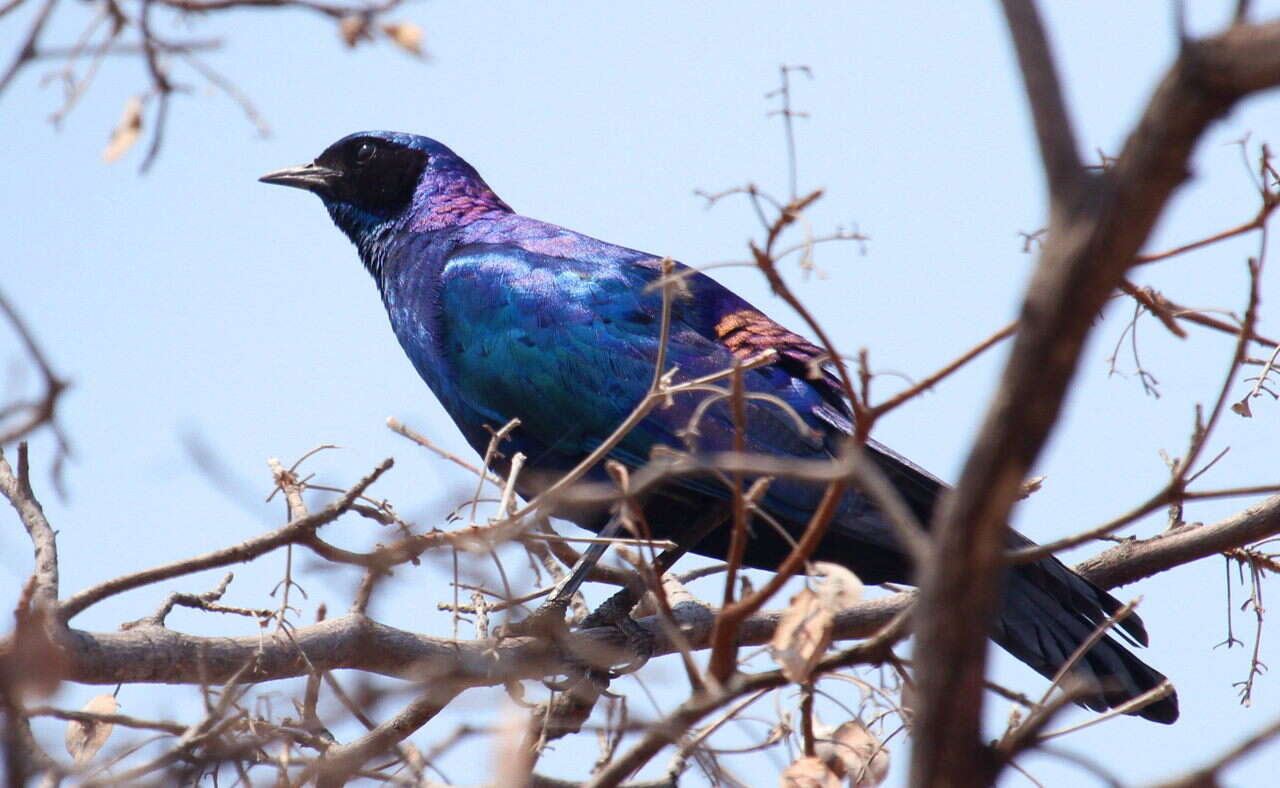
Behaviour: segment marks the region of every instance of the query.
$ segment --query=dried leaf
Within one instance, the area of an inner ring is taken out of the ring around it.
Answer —
[[[16,679],[22,691],[44,696],[52,694],[57,688],[68,667],[68,655],[53,636],[59,627],[54,620],[54,613],[36,600],[37,579],[33,574],[26,582],[14,611],[15,629],[10,637],[11,650],[8,656],[8,674]]]
[[[856,574],[842,565],[825,562],[816,562],[814,566],[816,575],[820,578],[817,589],[820,598],[833,614],[856,603],[861,597],[864,586]]]
[[[814,589],[803,589],[793,597],[776,630],[770,645],[773,657],[789,680],[797,683],[809,680],[815,666],[831,644],[834,614],[857,601],[861,594],[863,585],[854,573],[842,566],[828,563],[816,563],[814,575],[819,578]]]
[[[65,735],[65,747],[77,765],[83,765],[93,758],[105,743],[113,731],[115,723],[73,720],[68,723]],[[114,714],[119,707],[115,697],[109,694],[101,694],[93,698],[83,707],[82,711],[97,714]]]
[[[354,47],[363,39],[369,38],[369,16],[362,14],[349,14],[340,18],[338,25],[338,30],[341,40],[349,47]]]
[[[844,723],[834,730],[820,732],[815,748],[818,756],[838,774],[847,777],[850,788],[873,788],[883,782],[889,770],[889,753],[877,737],[858,720],[852,720]]]
[[[790,765],[782,774],[780,778],[780,788],[841,788],[840,778],[819,758],[810,756],[801,758]]]
[[[112,163],[121,158],[137,141],[140,137],[142,129],[142,121],[143,99],[139,96],[132,96],[127,101],[118,124],[114,129],[107,145],[103,151],[102,158],[105,163]]]
[[[408,22],[393,22],[382,25],[382,32],[403,50],[421,58],[424,54],[422,46],[424,38],[423,30],[418,25]]]
[[[794,595],[775,632],[770,645],[772,656],[788,680],[794,682],[808,681],[814,666],[831,643],[831,615],[823,607],[814,591],[807,588]]]

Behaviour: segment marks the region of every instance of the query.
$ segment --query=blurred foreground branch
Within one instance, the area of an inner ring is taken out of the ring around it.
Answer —
[[[1002,4],[1015,46],[1038,139],[1049,192],[1049,223],[1036,272],[1026,292],[1017,336],[1000,385],[955,490],[936,517],[937,559],[921,571],[920,602],[916,617],[920,705],[912,758],[912,784],[920,788],[987,785],[996,769],[980,733],[987,636],[997,600],[1005,525],[1020,488],[1053,428],[1093,320],[1134,263],[1169,198],[1187,177],[1191,152],[1205,130],[1245,96],[1280,84],[1280,22],[1236,25],[1218,35],[1195,41],[1183,33],[1180,57],[1161,82],[1116,161],[1099,174],[1082,166],[1045,31],[1032,0],[1004,0]]]

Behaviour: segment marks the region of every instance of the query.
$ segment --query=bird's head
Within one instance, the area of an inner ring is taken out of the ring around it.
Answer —
[[[431,231],[466,224],[487,213],[511,211],[492,191],[473,168],[446,146],[426,137],[398,132],[370,131],[348,135],[329,146],[312,163],[276,171],[260,177],[261,182],[302,188],[320,196],[335,222],[362,250],[390,231]]]

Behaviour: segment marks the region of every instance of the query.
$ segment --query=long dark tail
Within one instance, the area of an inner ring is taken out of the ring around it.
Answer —
[[[1122,605],[1113,597],[1069,569],[1053,557],[1034,563],[1010,567],[1004,590],[1004,605],[992,635],[993,641],[1051,680],[1081,644]],[[1161,684],[1166,678],[1132,654],[1109,634],[1101,639],[1078,661],[1074,672],[1093,690],[1079,701],[1093,710],[1111,709]],[[945,484],[877,442],[867,442],[872,455],[922,523],[928,524]],[[893,561],[894,551],[859,548],[855,541],[870,536],[866,528],[856,525],[837,527],[831,541],[851,540],[835,548],[855,557],[855,571],[866,570],[882,579],[905,579],[910,569]],[[1156,722],[1173,723],[1178,717],[1177,697],[1173,694],[1132,713]],[[1147,635],[1138,615],[1130,614],[1116,626],[1136,644],[1147,645]],[[1033,545],[1032,541],[1010,530],[1007,543],[1011,549]],[[865,582],[878,582],[865,576]]]
[[[990,637],[1020,660],[1050,679],[1112,614],[1123,606],[1114,598],[1052,557],[1037,562],[1009,567],[1003,590],[1003,606]],[[865,498],[851,494],[812,557],[848,566],[868,584],[913,582],[913,569],[906,553],[898,544],[892,527]],[[1114,708],[1160,685],[1166,677],[1131,654],[1113,634],[1145,646],[1148,637],[1138,616],[1131,613],[1091,647],[1076,664],[1074,671],[1088,689],[1078,702],[1094,711]],[[875,443],[872,454],[922,523],[929,523],[933,508],[945,487],[941,482]],[[680,540],[682,533],[666,524],[692,523],[706,516],[707,501],[696,496],[657,494],[646,505],[647,518],[656,537]],[[791,544],[770,527],[757,526],[745,552],[745,565],[774,571],[791,550]],[[794,486],[787,490],[798,503],[785,510],[778,490],[787,483],[783,479],[769,489],[776,509],[771,513],[795,536],[803,532],[807,499]],[[1131,713],[1156,722],[1172,724],[1178,717],[1177,695],[1172,694]],[[720,528],[707,535],[693,548],[695,552],[722,559],[728,554],[730,528]],[[1015,532],[1009,530],[1006,545],[1014,549],[1034,544]]]
[[[1052,679],[1076,650],[1121,604],[1114,598],[1051,557],[1040,562],[1011,567],[1006,584],[1003,606],[992,637],[995,642],[1043,675]],[[1077,663],[1073,673],[1084,681],[1089,691],[1078,699],[1085,706],[1098,711],[1115,707],[1163,683],[1166,677],[1137,658],[1110,634],[1101,638]],[[1174,722],[1179,714],[1176,693],[1132,712],[1149,720],[1166,724]],[[1117,624],[1117,628],[1144,647],[1148,637],[1138,616],[1131,613]]]

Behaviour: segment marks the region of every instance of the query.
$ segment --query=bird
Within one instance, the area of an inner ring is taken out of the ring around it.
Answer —
[[[307,190],[319,196],[335,225],[349,238],[379,291],[394,333],[409,360],[472,447],[483,456],[495,430],[517,418],[504,458],[521,452],[527,459],[513,486],[527,501],[600,448],[647,394],[661,354],[674,385],[757,359],[741,373],[746,424],[740,435],[746,452],[784,459],[833,459],[854,428],[851,408],[822,348],[783,326],[713,278],[679,263],[519,214],[495,193],[472,166],[439,141],[405,132],[370,131],[351,134],[330,145],[311,163],[265,174],[260,181]],[[1052,557],[1008,567],[991,638],[1018,659],[1050,679],[1121,605],[1109,594]],[[709,404],[694,390],[653,409],[604,456],[634,471],[665,450],[710,454],[734,448],[735,418],[725,401]],[[913,565],[888,519],[865,494],[845,492],[813,558],[846,566],[866,584],[912,583]],[[1077,703],[1094,710],[1112,709],[1167,681],[1116,639],[1147,646],[1148,635],[1138,615],[1130,613],[1088,649],[1073,670],[1081,682]],[[743,564],[776,570],[821,499],[824,484],[777,477],[756,503],[771,523],[752,522]],[[730,505],[733,493],[720,477],[706,473],[668,478],[646,492],[639,506],[654,538],[681,542],[694,523]],[[947,485],[874,439],[863,447],[920,522],[927,524]],[[605,505],[569,504],[554,514],[598,533],[611,519]],[[723,559],[729,550],[731,526],[720,525],[689,547],[696,553]],[[1165,725],[1178,719],[1177,695],[1172,693],[1130,713]],[[586,480],[608,481],[602,462],[587,472]],[[1010,529],[1007,544],[1017,548],[1034,544]]]

